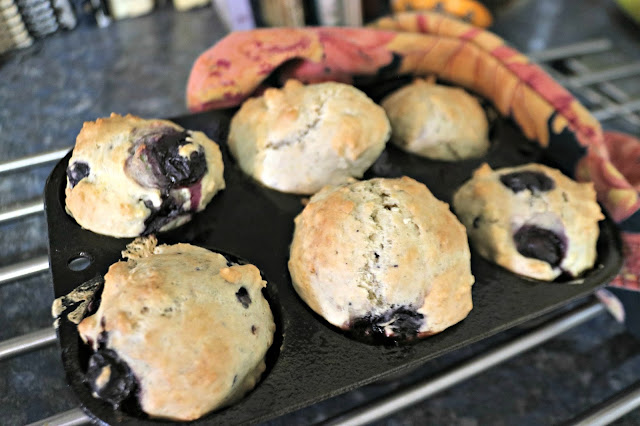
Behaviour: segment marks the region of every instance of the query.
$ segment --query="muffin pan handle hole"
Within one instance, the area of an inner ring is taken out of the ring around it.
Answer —
[[[70,258],[67,262],[67,267],[74,272],[78,272],[86,270],[93,262],[92,258],[89,254],[85,253],[81,253],[77,255]]]

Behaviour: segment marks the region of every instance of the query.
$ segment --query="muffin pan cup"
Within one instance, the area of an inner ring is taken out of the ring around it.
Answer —
[[[172,119],[185,128],[203,131],[221,146],[225,168],[226,189],[216,195],[204,211],[196,214],[188,224],[157,237],[161,243],[185,242],[236,256],[258,266],[268,281],[267,293],[277,324],[275,347],[267,356],[267,370],[255,389],[234,405],[206,415],[193,423],[220,424],[256,423],[267,420],[418,366],[445,353],[475,342],[549,312],[606,284],[616,275],[622,264],[621,245],[615,225],[608,218],[601,222],[596,266],[579,279],[568,282],[541,282],[516,275],[483,259],[472,250],[472,272],[476,279],[473,289],[473,309],[465,320],[439,334],[408,344],[373,345],[356,340],[326,322],[307,307],[292,288],[287,266],[289,249],[294,227],[293,219],[303,208],[303,197],[281,193],[265,188],[244,174],[230,155],[226,143],[229,122],[235,109],[206,112]],[[49,251],[55,297],[66,295],[80,284],[107,272],[109,266],[120,259],[120,253],[132,239],[120,239],[99,235],[83,229],[64,210],[64,192],[69,154],[55,167],[46,184],[45,199],[49,238]],[[493,123],[490,152],[482,158],[451,163],[429,160],[405,153],[389,145],[364,178],[409,176],[426,184],[436,197],[449,203],[455,190],[471,176],[472,171],[485,161],[495,168],[534,162],[547,163],[543,151],[537,144],[526,139],[509,119],[498,119]],[[67,379],[85,412],[98,423],[119,424],[156,424],[164,421],[147,418],[126,410],[117,410],[92,396],[83,378],[90,351],[81,341],[75,325],[63,315],[57,330]],[[69,266],[80,258],[90,265],[82,270],[71,270]]]

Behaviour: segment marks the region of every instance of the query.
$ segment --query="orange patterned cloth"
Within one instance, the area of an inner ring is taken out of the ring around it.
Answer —
[[[564,171],[579,180],[593,181],[600,201],[622,229],[627,257],[624,271],[613,284],[637,289],[640,275],[638,234],[640,230],[640,141],[627,135],[603,132],[599,122],[566,90],[524,55],[509,47],[495,34],[434,12],[399,13],[379,20],[369,28],[274,28],[232,33],[200,56],[193,66],[187,88],[187,106],[193,111],[235,106],[264,88],[267,79],[280,84],[290,77],[309,83],[332,80],[350,83],[362,77],[387,77],[406,74],[433,75],[476,92],[492,102],[502,115],[512,117],[528,138],[535,140],[561,165]]]
[[[640,141],[636,138],[626,134],[615,132],[604,132],[604,142],[608,152],[610,161],[617,171],[610,174],[612,179],[624,180],[634,188],[636,193],[640,192]],[[623,249],[625,257],[625,263],[620,273],[610,285],[640,291],[640,211],[636,210],[634,214],[619,222],[622,232]],[[625,202],[627,198],[621,196],[621,202]]]

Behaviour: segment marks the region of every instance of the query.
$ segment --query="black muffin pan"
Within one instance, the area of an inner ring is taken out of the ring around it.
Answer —
[[[278,324],[275,347],[268,355],[268,368],[256,388],[236,404],[203,417],[195,423],[218,424],[256,423],[270,419],[420,365],[431,359],[532,319],[592,292],[610,281],[620,269],[622,260],[619,237],[614,225],[608,218],[601,222],[596,266],[577,281],[547,283],[520,277],[481,258],[472,249],[472,271],[476,279],[473,289],[473,309],[465,320],[439,334],[408,344],[373,345],[353,339],[325,322],[302,302],[292,287],[287,267],[289,247],[293,231],[293,219],[303,208],[303,197],[285,194],[265,188],[243,174],[229,153],[226,143],[229,122],[234,110],[222,110],[175,118],[175,122],[189,129],[201,130],[221,145],[225,167],[226,189],[217,195],[203,212],[196,214],[191,222],[180,228],[159,236],[161,243],[185,242],[234,255],[259,267],[268,281],[267,295]],[[110,265],[120,259],[120,253],[131,240],[102,236],[83,229],[64,211],[65,172],[70,153],[54,169],[46,185],[45,195],[50,247],[50,259],[55,297],[65,295],[84,282],[106,273]],[[439,200],[450,202],[455,189],[470,177],[473,170],[485,161],[495,168],[534,162],[547,162],[539,145],[525,138],[510,119],[498,119],[493,122],[491,131],[492,147],[484,158],[450,163],[427,160],[389,146],[364,177],[394,177],[406,175],[425,183]],[[64,368],[69,383],[87,414],[98,423],[121,424],[150,424],[163,422],[146,418],[133,410],[115,410],[104,402],[93,398],[83,378],[90,351],[80,340],[75,325],[62,316],[58,330]],[[85,269],[76,271],[79,262],[79,258],[91,263]]]

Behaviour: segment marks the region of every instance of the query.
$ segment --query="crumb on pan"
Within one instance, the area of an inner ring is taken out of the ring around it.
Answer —
[[[154,235],[150,235],[145,237],[139,237],[126,246],[126,250],[121,252],[122,257],[128,259],[132,260],[145,258],[153,254],[157,245],[157,239]]]

